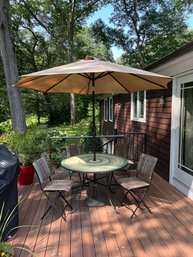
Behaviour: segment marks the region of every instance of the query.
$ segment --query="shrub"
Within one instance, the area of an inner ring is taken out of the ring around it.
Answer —
[[[50,157],[52,157],[52,161],[57,164],[60,163],[61,159],[60,157],[61,149],[64,148],[65,140],[65,139],[59,137],[65,136],[65,132],[62,132],[55,129],[53,130],[43,129],[39,129],[35,128],[33,129],[29,129],[24,133],[12,132],[8,133],[2,138],[1,142],[6,144],[14,153],[18,155],[20,161],[24,166],[31,165],[33,161],[41,157],[42,154],[44,154]],[[52,140],[49,139],[52,138]]]
[[[0,256],[3,257],[10,257],[14,256],[14,249],[18,248],[19,249],[24,250],[31,254],[32,255],[37,257],[37,255],[30,250],[24,247],[16,246],[18,245],[13,245],[8,242],[5,242],[6,239],[10,232],[19,228],[26,227],[32,227],[30,226],[25,226],[27,225],[22,226],[18,226],[13,228],[5,234],[5,233],[10,222],[14,216],[15,211],[18,209],[18,203],[12,211],[5,213],[4,214],[4,209],[5,203],[3,203],[1,208],[0,211]]]

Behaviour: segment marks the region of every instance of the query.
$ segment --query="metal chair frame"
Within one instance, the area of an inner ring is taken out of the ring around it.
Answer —
[[[135,171],[136,172],[136,176],[135,177],[131,177],[123,178],[117,180],[118,184],[122,186],[122,187],[127,190],[121,202],[122,205],[128,194],[130,193],[137,203],[137,205],[135,209],[132,214],[131,219],[135,215],[137,210],[140,206],[142,203],[151,214],[151,211],[144,201],[144,199],[147,194],[151,184],[154,170],[158,159],[155,157],[145,154],[141,154],[137,167]],[[136,191],[136,189],[140,190],[144,190],[143,194],[140,196]]]
[[[62,215],[62,218],[66,221],[65,209],[66,209],[68,205],[72,211],[75,211],[71,205],[67,200],[65,197],[65,192],[69,191],[72,187],[73,182],[70,180],[55,180],[51,178],[52,173],[49,167],[45,158],[41,156],[41,158],[33,162],[33,164],[39,183],[41,189],[44,194],[48,200],[50,204],[50,205],[41,218],[42,220],[46,215],[49,211],[50,211],[52,207],[58,212],[59,212],[58,208],[56,206],[50,199],[47,193],[51,192],[55,192],[58,194],[57,197],[61,197],[66,204],[64,208],[64,215]],[[47,182],[49,181],[49,183],[44,186],[42,185]],[[62,186],[58,184],[62,182]]]
[[[66,152],[68,157],[70,157],[83,154],[86,152],[84,152],[84,148],[85,148],[83,144],[69,144],[71,145],[67,145],[66,148]],[[82,182],[81,174],[79,173],[78,172],[79,180],[78,182]],[[72,177],[72,173],[74,172],[69,171],[69,176],[71,180]],[[83,179],[84,181],[84,178]]]

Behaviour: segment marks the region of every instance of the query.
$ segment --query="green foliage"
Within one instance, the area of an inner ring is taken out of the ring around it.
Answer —
[[[14,249],[19,248],[17,249],[24,250],[32,255],[32,256],[37,257],[37,255],[30,250],[24,247],[16,246],[18,245],[13,245],[8,242],[5,242],[4,239],[6,239],[10,232],[19,228],[27,227],[31,227],[29,226],[23,225],[25,226],[18,226],[10,229],[10,231],[6,231],[6,230],[15,214],[18,210],[18,204],[12,209],[14,210],[9,211],[6,213],[4,213],[4,210],[5,202],[4,202],[1,207],[0,212],[0,256],[3,257],[10,257],[14,256]],[[4,233],[6,232],[7,234]]]
[[[164,1],[154,0],[142,0],[136,1],[126,0],[112,0],[111,3],[114,8],[114,10],[110,19],[110,27],[100,20],[97,21],[93,27],[96,37],[99,37],[105,43],[114,44],[123,49],[125,53],[119,61],[125,64],[142,68],[180,47],[191,40],[192,34],[187,31],[187,26],[186,21],[187,13],[191,13],[193,4],[187,1],[176,1],[168,0]]]
[[[19,159],[23,166],[27,166],[32,164],[33,161],[39,157],[40,151],[39,139],[33,130],[28,130],[24,133],[21,133],[13,132],[10,134],[8,144],[10,148],[14,151],[14,153],[18,155]]]
[[[0,57],[0,111],[1,109],[0,114],[0,122],[7,120],[8,118],[9,109],[7,93],[6,88],[6,84],[3,71],[3,64],[1,58],[1,54]],[[1,129],[0,127],[0,131],[1,133]]]
[[[191,12],[193,5],[191,1],[175,1],[169,0],[163,1],[145,0],[134,1],[126,0],[99,1],[91,0],[67,1],[61,0],[52,2],[51,0],[41,1],[28,0],[28,1],[11,0],[12,32],[16,50],[19,73],[24,74],[67,63],[67,62],[83,58],[87,55],[92,55],[98,57],[102,57],[112,61],[113,57],[110,49],[113,44],[123,49],[125,52],[119,61],[124,64],[128,64],[137,67],[143,67],[153,62],[186,43],[192,38],[193,32],[187,31],[187,27],[185,21],[186,15]],[[47,117],[49,125],[69,123],[70,119],[69,95],[49,95],[38,92],[22,89],[22,95],[27,116],[30,115],[36,115],[39,121],[41,117]],[[108,3],[113,4],[114,10],[110,22],[110,27],[99,20],[91,27],[85,27],[87,18],[100,8]],[[2,65],[0,65],[0,121],[6,121],[9,117],[9,111],[7,94],[5,88],[5,81],[3,73]],[[77,118],[77,122],[88,116],[90,96],[76,96]],[[0,124],[0,132],[7,131],[11,128],[10,123]]]
[[[0,123],[0,134],[4,132],[8,132],[11,131],[12,127],[11,119],[9,119],[5,121]]]
[[[7,132],[11,132],[12,130],[12,126],[11,119],[9,119],[5,121],[0,123],[0,134],[3,133]],[[38,122],[37,117],[33,115],[29,115],[29,117],[28,115],[26,119],[27,127],[29,128],[37,125]],[[48,119],[45,117],[41,117],[39,126],[41,124],[47,123]]]
[[[14,250],[11,244],[4,242],[0,242],[0,256],[5,257],[12,257],[14,253]]]
[[[106,2],[101,0],[100,1],[90,0],[85,2],[85,0],[67,2],[63,0],[53,2],[52,0],[40,1],[36,1],[30,0],[26,1],[12,0],[11,3],[12,32],[16,50],[18,67],[20,75],[67,63],[84,57],[89,54],[98,57],[104,57],[108,59],[113,59],[110,46],[102,43],[97,40],[92,30],[88,28],[83,27],[87,18],[99,9]],[[70,121],[70,112],[69,95],[60,94],[54,95],[50,95],[25,89],[22,89],[22,95],[25,108],[26,116],[31,115],[36,115],[39,121],[41,117],[48,116],[48,124],[53,125],[67,123]],[[85,101],[77,96],[77,121],[79,121],[87,116],[87,102],[88,98],[85,95]],[[6,120],[9,112],[6,91],[2,97],[3,107],[0,116],[0,121]],[[0,67],[0,81],[2,72]],[[0,101],[1,99],[1,91],[0,93]]]
[[[69,94],[63,94],[51,95],[50,93],[49,97],[50,99],[50,103],[49,107],[50,107],[49,113],[49,117],[48,124],[50,125],[54,125],[68,123],[70,122],[70,115]]]
[[[89,55],[94,56],[98,58],[104,58],[108,60],[113,61],[113,56],[112,52],[110,48],[111,46],[108,42],[104,42],[101,38],[95,36],[95,31],[92,29],[94,28],[86,27],[84,28],[76,34],[75,39],[74,50],[78,59],[84,59],[86,55]]]
[[[0,142],[6,144],[10,148],[18,155],[21,162],[27,165],[32,163],[36,159],[43,155],[46,157],[51,158],[53,164],[59,165],[61,161],[63,154],[64,149],[66,144],[78,144],[83,143],[83,139],[66,139],[62,137],[67,136],[72,137],[77,136],[81,136],[92,135],[92,131],[91,124],[92,118],[83,119],[77,124],[73,126],[69,125],[57,126],[51,128],[47,127],[37,126],[37,120],[32,116],[28,117],[28,122],[31,126],[24,134],[18,133],[11,131],[2,134],[0,138]],[[87,150],[89,151],[92,150],[92,138],[87,141],[89,145]],[[99,123],[97,121],[97,131],[99,127]]]
[[[12,257],[14,253],[14,251],[11,245],[7,243],[2,242],[1,244],[0,242],[0,256],[5,257]]]
[[[92,136],[89,138],[85,139],[85,143],[84,141],[85,147],[85,152],[89,152],[88,153],[93,151],[93,137],[92,139],[93,133],[93,125],[91,121],[88,128],[88,129],[86,133],[87,136]],[[95,148],[96,152],[100,152],[101,150],[101,145],[100,138],[95,138]]]
[[[20,161],[24,166],[31,165],[33,161],[41,157],[41,154],[45,153],[50,154],[50,150],[53,154],[55,151],[56,155],[61,145],[64,145],[65,141],[66,140],[62,139],[57,142],[53,141],[52,143],[49,139],[50,137],[54,137],[55,138],[65,136],[65,132],[63,132],[56,130],[49,130],[33,128],[29,129],[24,133],[11,132],[11,133],[7,135],[7,139],[6,141],[4,137],[4,140],[9,147],[18,155]]]

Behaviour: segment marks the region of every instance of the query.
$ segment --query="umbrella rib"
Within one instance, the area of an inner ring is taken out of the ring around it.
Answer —
[[[131,93],[128,89],[119,82],[111,73],[108,74],[118,83],[129,93]]]
[[[113,72],[104,72],[100,74],[94,79],[96,80],[106,76],[112,73]]]
[[[58,82],[46,90],[45,92],[47,92],[55,87],[60,83],[65,80],[73,74],[69,74],[67,77],[63,78]]]
[[[87,74],[77,74],[85,78],[90,79],[92,78],[86,73]]]
[[[85,78],[90,80],[92,78],[86,73],[84,74],[77,74]],[[89,90],[89,85],[85,85],[79,92],[80,95],[82,91],[87,87],[88,87],[87,94],[88,96]]]
[[[87,86],[86,84],[79,92],[80,95],[81,93]]]
[[[154,84],[163,88],[167,88],[162,85],[158,83],[152,81],[148,79],[147,79],[135,74],[129,74],[131,75],[138,78],[146,81]]]
[[[46,75],[42,76],[39,76],[34,78],[27,81],[21,82],[23,83],[18,83],[17,86],[19,86],[28,82],[30,82],[38,79],[46,76]]]
[[[94,78],[96,80],[99,79],[108,75],[109,74],[113,72],[103,72],[96,77]],[[87,79],[91,79],[91,77],[88,74],[79,74],[80,76],[87,78]],[[92,79],[93,79],[93,78]]]

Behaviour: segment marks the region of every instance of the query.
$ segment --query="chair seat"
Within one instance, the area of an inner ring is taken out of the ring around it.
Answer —
[[[150,184],[136,177],[129,177],[127,178],[122,178],[117,180],[117,181],[120,185],[128,190],[130,190],[138,188],[148,187]]]
[[[44,191],[64,191],[68,192],[71,189],[73,182],[69,180],[54,180],[50,182],[45,186]]]

